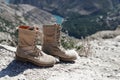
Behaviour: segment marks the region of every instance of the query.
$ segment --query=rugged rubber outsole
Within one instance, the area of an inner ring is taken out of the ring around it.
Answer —
[[[21,57],[17,55],[16,55],[15,59],[23,62],[29,62],[40,67],[50,67],[54,66],[55,62],[54,64],[44,64],[38,63],[30,59]]]
[[[62,57],[58,58],[62,61],[69,62],[73,62],[77,59],[75,58],[60,58]]]
[[[57,55],[52,54],[48,52],[48,51],[43,48],[42,47],[43,52],[45,52],[47,54],[51,55],[55,57],[58,57],[60,61],[70,62],[74,62],[77,58],[78,57],[74,58],[73,57],[71,58],[64,58]]]

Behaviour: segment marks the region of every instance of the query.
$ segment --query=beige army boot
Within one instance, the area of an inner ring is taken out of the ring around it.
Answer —
[[[39,30],[36,28],[31,28],[28,26],[20,26],[18,30],[19,30],[19,34],[18,37],[19,37],[17,50],[16,53],[16,59],[23,61],[31,62],[32,63],[39,66],[53,66],[56,62],[55,58],[52,56],[46,54],[37,48],[35,44],[38,33],[39,35]]]
[[[74,61],[77,57],[77,53],[76,52],[72,50],[66,51],[65,49],[61,48],[60,47],[60,26],[58,25],[44,25],[43,28],[43,35],[44,33],[43,43],[42,50],[46,53],[50,55],[52,55],[60,58],[60,60],[65,61]]]

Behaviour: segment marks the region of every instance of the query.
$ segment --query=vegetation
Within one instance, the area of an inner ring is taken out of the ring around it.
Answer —
[[[77,51],[81,49],[83,46],[81,45],[77,46],[79,45],[75,44],[79,42],[75,41],[76,40],[72,38],[67,36],[66,34],[66,36],[62,36],[61,39],[61,45],[66,49],[76,49]]]
[[[67,38],[67,37],[62,36],[61,41],[61,45],[66,49],[70,49],[74,48],[75,44],[72,40]]]
[[[62,25],[63,26],[63,30],[61,31],[65,32],[67,31],[70,36],[73,36],[77,38],[83,38],[81,37],[85,38],[85,37],[95,33],[98,31],[105,30],[112,30],[116,29],[116,28],[120,23],[120,17],[119,15],[120,9],[119,7],[120,5],[117,5],[114,9],[110,11],[111,10],[107,11],[102,10],[104,11],[99,11],[94,13],[90,15],[82,15],[75,13],[70,13],[66,19],[64,21]]]

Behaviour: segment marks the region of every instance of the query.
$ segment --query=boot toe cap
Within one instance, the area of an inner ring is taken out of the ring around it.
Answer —
[[[44,54],[42,58],[42,60],[44,64],[48,64],[49,66],[49,64],[54,65],[56,63],[56,59],[52,56],[50,55]]]
[[[67,50],[66,52],[65,50],[66,57],[64,58],[62,58],[62,60],[67,61],[73,61],[77,59],[78,57],[78,53],[74,50]]]

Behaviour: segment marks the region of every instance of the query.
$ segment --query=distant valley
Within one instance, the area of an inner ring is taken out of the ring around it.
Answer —
[[[85,37],[93,34],[97,32],[97,31],[108,30],[115,30],[120,23],[120,0],[73,0],[75,1],[71,0],[10,0],[10,3],[15,4],[28,4],[36,7],[45,11],[49,12],[58,16],[62,16],[64,19],[62,23],[63,30],[61,31],[66,32],[68,32],[69,35],[78,38]],[[59,21],[59,18],[58,19]]]

